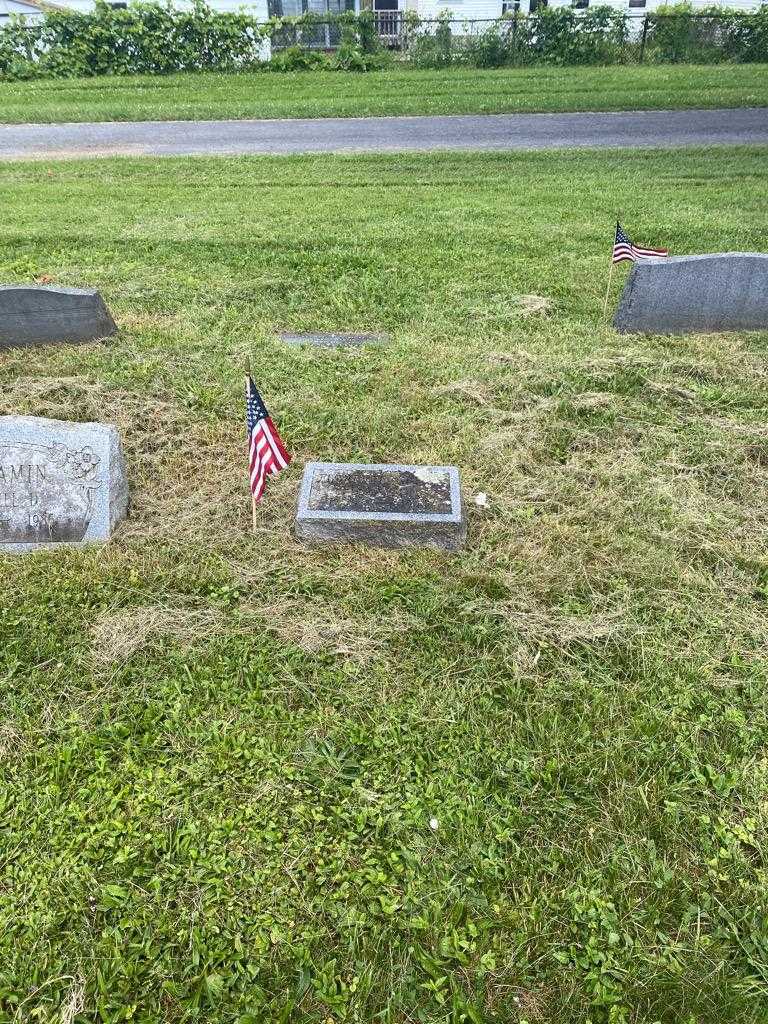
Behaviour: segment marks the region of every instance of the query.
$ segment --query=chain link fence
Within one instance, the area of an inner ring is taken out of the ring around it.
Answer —
[[[418,19],[404,11],[379,12],[374,16],[377,38],[395,57],[418,67],[437,67],[459,64],[481,67],[593,64],[768,62],[768,5],[758,15],[739,12],[707,13],[627,13],[605,5],[583,10],[576,8],[549,8],[533,15],[514,14],[495,19]],[[274,31],[271,38],[274,52],[289,47],[334,51],[342,42],[342,30],[336,18],[308,23],[284,24]]]
[[[185,12],[146,2],[121,11],[101,4],[89,15],[49,9],[44,20],[31,24],[17,17],[0,30],[0,79],[48,78],[202,70],[234,71],[270,65],[275,71],[327,66],[359,71],[388,66],[395,59],[413,67],[434,68],[461,66],[484,68],[547,66],[768,62],[768,3],[752,14],[733,11],[664,13],[624,12],[605,4],[583,9],[576,7],[540,8],[533,14],[512,13],[495,19],[419,19],[411,11],[276,18],[261,24],[248,13],[227,14],[200,7]]]

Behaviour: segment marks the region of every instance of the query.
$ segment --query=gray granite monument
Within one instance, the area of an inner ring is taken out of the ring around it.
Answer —
[[[306,465],[299,497],[295,528],[298,539],[308,543],[335,542],[359,543],[384,547],[424,546],[452,550],[460,548],[465,542],[467,529],[461,494],[459,472],[455,467],[372,464],[342,464],[313,462]]]
[[[1,416],[0,421],[0,551],[14,553],[65,545],[80,545],[108,540],[115,526],[127,513],[128,487],[120,437],[115,427],[98,423],[77,423],[23,416]]]
[[[0,349],[18,346],[40,345],[63,342],[84,342],[102,339],[114,334],[117,328],[99,292],[95,290],[52,286],[6,285],[0,287]]]
[[[302,346],[309,345],[314,347],[331,348],[346,348],[382,344],[390,340],[388,334],[382,333],[314,332],[292,332],[282,331],[278,333],[282,341],[289,345],[296,346]]]
[[[626,283],[614,321],[615,326],[620,333],[641,333],[676,334],[768,329],[768,254],[748,253],[721,253],[665,258],[651,258],[634,263]]]

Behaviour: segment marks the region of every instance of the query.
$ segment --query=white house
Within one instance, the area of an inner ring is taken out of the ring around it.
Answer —
[[[223,12],[242,12],[250,14],[259,22],[268,20],[268,13],[267,0],[249,0],[245,2],[241,0],[207,0],[208,4],[213,10]],[[95,5],[94,0],[54,0],[56,6],[60,8],[67,8],[86,13],[94,9]],[[173,6],[179,9],[191,9],[192,4],[183,0],[173,0]],[[115,8],[125,8],[129,5],[128,0],[114,0],[109,5]],[[19,0],[0,0],[0,5],[4,2],[15,3]]]
[[[494,19],[516,9],[526,14],[543,4],[552,7],[574,6],[584,8],[606,3],[618,9],[640,14],[652,10],[671,0],[570,0],[247,0],[206,0],[216,11],[248,13],[261,23],[271,16],[295,16],[310,12],[320,14],[335,14],[373,8],[384,25],[389,18],[395,23],[405,11],[413,11],[423,19],[435,19],[445,12],[450,12],[456,20],[477,20]],[[33,0],[0,0],[0,26],[13,14],[21,14],[32,20],[38,20],[45,16]],[[55,6],[86,12],[95,8],[94,0],[54,0]],[[723,6],[746,11],[757,10],[765,0],[722,0]],[[694,8],[704,9],[712,6],[712,0],[690,0]],[[172,0],[177,8],[192,7],[188,0]],[[111,7],[122,8],[128,6],[127,0],[113,0]]]
[[[0,0],[0,28],[7,23],[12,15],[22,15],[30,22],[43,20],[44,14],[38,6],[25,0]]]
[[[458,20],[480,20],[497,18],[516,9],[526,14],[540,6],[560,7],[575,6],[581,9],[606,3],[620,10],[637,11],[650,11],[675,0],[574,0],[525,0],[268,0],[270,13],[279,16],[296,16],[306,12],[335,14],[346,10],[357,11],[371,7],[385,22],[388,16],[395,20],[406,11],[413,11],[425,20],[433,19],[448,11]],[[722,6],[747,11],[758,10],[762,0],[721,0]],[[715,0],[690,0],[694,9],[704,9],[712,6]],[[213,6],[230,2],[230,0],[213,0]],[[86,0],[68,0],[68,2],[86,2]]]
[[[415,11],[422,19],[438,18],[447,9],[458,19],[492,19],[517,9],[524,13],[535,10],[537,6],[564,7],[575,6],[581,8],[603,4],[631,12],[637,9],[650,11],[675,0],[575,0],[550,0],[545,4],[538,0],[473,0],[372,0],[374,10],[378,12]],[[758,10],[762,0],[721,0],[722,6],[747,11]],[[694,9],[710,8],[716,0],[690,0]]]

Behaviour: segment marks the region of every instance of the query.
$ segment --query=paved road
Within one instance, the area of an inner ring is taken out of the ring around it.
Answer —
[[[442,116],[296,120],[232,121],[128,122],[43,125],[33,124],[0,126],[0,159],[122,155],[207,155],[417,151],[444,149],[506,150],[575,147],[653,147],[722,144],[768,143],[768,108],[598,113]]]

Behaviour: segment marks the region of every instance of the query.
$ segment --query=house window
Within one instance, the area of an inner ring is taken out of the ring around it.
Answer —
[[[544,8],[548,6],[548,0],[530,0],[529,7],[529,13],[535,13],[535,11],[541,8]]]
[[[646,8],[646,0],[629,0],[629,8]]]
[[[584,9],[588,8],[589,4],[589,0],[574,0],[573,7],[577,9]]]

